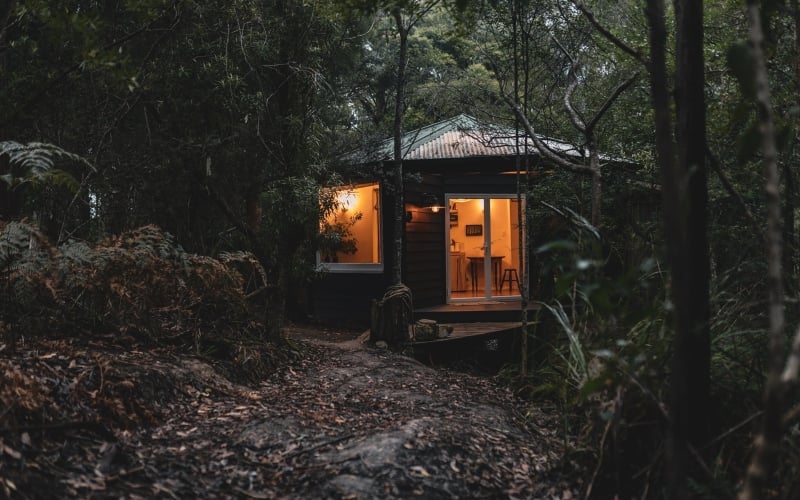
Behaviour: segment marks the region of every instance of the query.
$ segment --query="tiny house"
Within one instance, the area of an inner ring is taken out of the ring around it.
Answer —
[[[486,124],[464,114],[404,134],[402,141],[403,167],[408,180],[404,183],[404,229],[402,273],[404,283],[411,289],[415,308],[447,304],[519,301],[523,277],[522,266],[530,232],[525,220],[525,175],[533,183],[537,173],[549,166],[523,134],[512,128]],[[337,235],[332,245],[319,251],[318,264],[325,274],[314,285],[312,292],[312,314],[317,321],[366,327],[369,323],[371,300],[380,298],[391,281],[393,250],[392,224],[396,217],[392,189],[377,179],[355,179],[350,187],[337,192],[338,208],[321,223],[322,230]],[[350,157],[355,164],[392,167],[393,139],[388,138],[372,151]],[[584,153],[580,148],[562,141],[544,138],[549,148],[579,160]]]

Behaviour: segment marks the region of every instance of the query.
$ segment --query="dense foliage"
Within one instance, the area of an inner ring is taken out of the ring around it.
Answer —
[[[35,226],[22,222],[0,222],[0,298],[4,305],[0,313],[0,331],[7,347],[13,350],[17,344],[43,337],[61,336],[88,339],[110,335],[134,338],[149,345],[177,345],[189,352],[223,361],[231,368],[255,379],[276,363],[255,347],[265,339],[265,318],[257,296],[263,296],[266,275],[254,255],[242,252],[222,254],[216,259],[185,252],[170,235],[153,226],[145,226],[100,241],[94,245],[73,241],[54,247]]]
[[[157,342],[176,342],[203,354],[222,353],[247,364],[246,338],[274,338],[285,312],[302,318],[316,250],[332,234],[319,235],[319,217],[335,200],[320,200],[320,186],[338,184],[351,173],[335,169],[337,155],[392,134],[400,42],[393,13],[424,13],[409,31],[403,112],[406,130],[463,112],[510,125],[525,117],[538,131],[637,162],[638,170],[602,171],[603,194],[596,228],[587,222],[595,200],[589,176],[556,167],[538,172],[523,189],[535,227],[530,228],[535,248],[533,299],[541,303],[523,364],[509,368],[510,381],[532,400],[548,397],[561,403],[568,449],[596,469],[589,485],[606,495],[645,496],[661,483],[670,418],[676,312],[674,263],[667,249],[676,241],[662,225],[665,178],[659,178],[654,92],[659,88],[674,96],[683,83],[677,48],[683,40],[675,9],[667,5],[665,76],[653,77],[652,22],[639,2],[531,0],[388,2],[352,0],[115,1],[12,0],[0,6],[0,328],[14,343],[49,328],[76,335],[125,331]],[[745,473],[768,367],[768,261],[763,252],[768,205],[764,199],[763,106],[758,100],[754,46],[744,6],[729,2],[705,2],[703,29],[705,135],[702,174],[707,216],[693,222],[707,233],[710,319],[702,325],[710,337],[708,418],[705,443],[692,456],[691,492],[711,496],[734,496]],[[767,0],[760,8],[781,185],[767,192],[781,199],[785,311],[791,331],[798,320],[798,88],[800,84],[800,8],[797,1]],[[798,396],[796,383],[785,391],[785,436],[771,486],[787,499],[799,495]],[[589,135],[574,124],[589,122],[603,110]],[[697,181],[692,165],[682,165],[690,175],[678,187]],[[687,111],[673,102],[666,119]]]

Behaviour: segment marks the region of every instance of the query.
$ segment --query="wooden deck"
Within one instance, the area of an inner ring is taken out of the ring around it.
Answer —
[[[489,373],[496,373],[504,364],[513,360],[516,350],[514,346],[518,341],[522,326],[521,322],[494,322],[438,323],[453,326],[453,331],[448,337],[425,341],[418,341],[411,344],[415,358],[431,366],[459,362],[465,362],[472,366]]]
[[[415,345],[421,345],[448,342],[469,337],[475,337],[487,335],[496,335],[518,331],[521,327],[521,322],[477,322],[473,323],[439,323],[453,327],[453,332],[447,337],[424,341],[419,341],[412,343]]]
[[[431,319],[442,325],[453,326],[453,331],[448,337],[411,343],[416,359],[431,365],[469,360],[474,364],[490,372],[495,372],[505,363],[510,362],[516,351],[515,344],[519,342],[521,330],[522,309],[520,300],[459,302],[416,309],[414,313],[415,319]],[[529,304],[528,309],[528,322],[535,322],[539,304]]]
[[[414,314],[416,319],[432,319],[444,324],[489,323],[500,323],[519,322],[521,318],[521,302],[517,300],[510,301],[496,301],[460,302],[415,309]],[[533,313],[541,307],[537,304],[529,304],[527,308],[530,318],[534,317]]]

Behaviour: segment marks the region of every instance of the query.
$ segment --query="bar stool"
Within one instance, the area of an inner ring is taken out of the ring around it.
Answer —
[[[520,289],[520,285],[516,268],[506,268],[503,272],[502,280],[501,280],[499,288],[501,292],[505,283],[508,282],[509,286],[509,294],[512,290],[512,283],[516,283],[519,292]]]

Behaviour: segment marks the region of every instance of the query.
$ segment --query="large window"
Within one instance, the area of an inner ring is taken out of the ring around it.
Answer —
[[[330,271],[382,271],[381,226],[381,210],[379,185],[375,183],[338,189],[328,193],[328,207],[321,223],[321,241],[319,253],[319,263]]]

